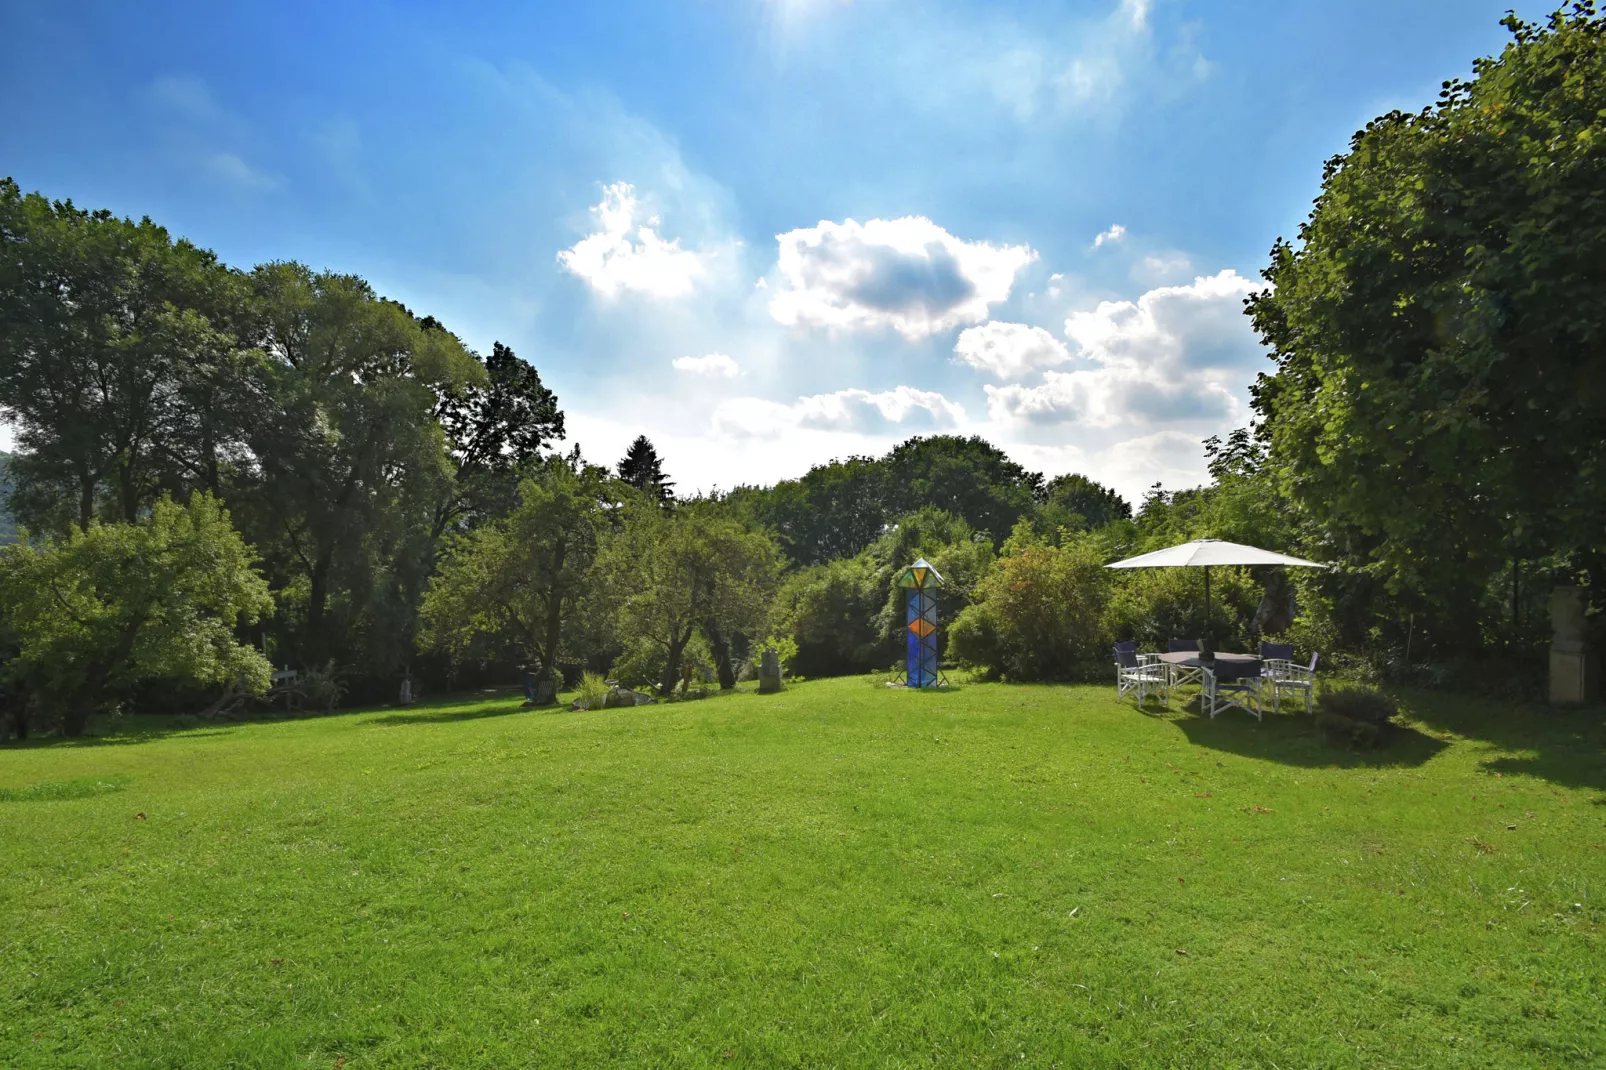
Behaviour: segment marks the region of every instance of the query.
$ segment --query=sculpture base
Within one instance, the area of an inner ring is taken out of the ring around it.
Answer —
[[[1594,702],[1599,696],[1599,667],[1592,655],[1584,651],[1562,651],[1553,648],[1550,653],[1550,673],[1549,702],[1556,705]]]

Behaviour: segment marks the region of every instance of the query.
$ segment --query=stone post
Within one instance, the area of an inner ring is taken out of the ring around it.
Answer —
[[[759,675],[759,693],[773,693],[782,690],[781,671],[778,654],[775,650],[766,649],[762,652]]]
[[[1552,590],[1550,609],[1554,632],[1550,652],[1550,676],[1549,699],[1552,704],[1580,703],[1595,700],[1598,686],[1598,665],[1586,642],[1585,592],[1578,587],[1558,586]]]

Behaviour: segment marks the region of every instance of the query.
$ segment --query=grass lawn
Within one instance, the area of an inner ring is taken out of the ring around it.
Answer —
[[[889,690],[855,679],[803,683],[783,694],[589,713],[519,711],[514,697],[484,696],[422,708],[172,731],[137,723],[114,737],[0,748],[0,1066],[675,1066],[1599,1066],[1606,1057],[1606,735],[1600,710],[1568,714],[1424,694],[1407,696],[1413,726],[1387,752],[1369,757],[1322,746],[1304,718],[1140,713],[1106,688],[967,685],[941,695]]]

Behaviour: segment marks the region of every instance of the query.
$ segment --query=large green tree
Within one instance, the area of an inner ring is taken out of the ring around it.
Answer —
[[[1477,642],[1477,604],[1488,577],[1515,557],[1567,555],[1593,578],[1606,578],[1600,534],[1606,529],[1606,166],[1606,26],[1591,3],[1578,3],[1539,26],[1507,17],[1514,38],[1498,56],[1477,61],[1473,80],[1447,83],[1436,105],[1417,113],[1393,112],[1370,123],[1325,170],[1321,193],[1296,245],[1278,242],[1265,275],[1272,286],[1249,302],[1254,324],[1278,365],[1253,391],[1273,470],[1311,529],[1333,550],[1383,578],[1408,609],[1430,612],[1445,645]]]
[[[256,339],[265,355],[256,387],[261,404],[246,428],[253,465],[241,472],[237,492],[247,505],[248,526],[282,585],[291,591],[292,650],[305,664],[321,664],[330,657],[359,656],[370,673],[392,672],[411,644],[412,613],[432,566],[437,508],[450,497],[453,468],[443,429],[433,416],[440,397],[486,385],[487,373],[451,333],[423,326],[402,307],[379,297],[357,276],[315,272],[299,263],[277,263],[256,268],[251,277],[258,319]]]
[[[193,486],[216,491],[218,458],[239,442],[232,429],[234,366],[248,359],[233,334],[244,301],[240,281],[211,255],[145,219],[138,222],[21,192],[13,180],[0,180],[0,413],[15,423],[19,455],[12,467],[15,509],[36,529],[61,531],[70,522],[84,530],[97,513],[132,521],[163,491],[184,493]]]
[[[648,642],[662,653],[665,662],[661,686],[665,693],[672,691],[680,677],[682,657],[693,636],[702,630],[714,646],[741,632],[751,634],[764,626],[780,569],[778,549],[766,534],[753,532],[715,503],[695,502],[671,512],[661,509],[653,496],[644,495],[625,512],[623,525],[599,556],[595,570],[618,640],[627,646]]]
[[[267,584],[255,568],[255,558],[216,499],[198,491],[184,507],[164,497],[137,523],[92,524],[56,541],[17,543],[0,551],[0,613],[16,650],[3,668],[10,683],[35,696],[71,735],[81,733],[90,714],[110,708],[136,684],[153,679],[217,686],[239,686],[258,694],[267,687],[270,665],[255,648],[237,640],[237,631],[273,609]]]
[[[463,528],[510,511],[517,499],[522,473],[541,458],[544,448],[564,435],[564,418],[554,393],[545,386],[537,369],[499,341],[483,362],[485,376],[445,380],[434,414],[444,430],[452,471],[447,495],[436,507],[432,526],[437,537],[453,528]],[[426,330],[445,330],[431,317],[420,322]]]
[[[507,516],[474,528],[451,548],[423,601],[420,646],[445,651],[458,660],[495,655],[508,644],[528,661],[551,671],[565,652],[571,615],[587,589],[589,574],[610,514],[618,502],[618,486],[603,469],[572,458],[549,458],[519,485],[520,504]]]

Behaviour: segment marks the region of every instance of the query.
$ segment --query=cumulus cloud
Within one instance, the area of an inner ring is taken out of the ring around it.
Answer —
[[[645,215],[631,183],[619,182],[604,187],[602,202],[590,209],[601,228],[581,239],[574,246],[556,254],[561,267],[581,278],[604,297],[613,298],[627,290],[662,298],[681,297],[691,292],[707,270],[699,254],[682,248],[678,239],[666,240],[658,235],[659,218]]]
[[[778,235],[779,253],[777,272],[781,286],[769,306],[772,317],[783,325],[854,329],[889,327],[914,340],[964,324],[985,321],[990,306],[1007,300],[1017,273],[1038,257],[1030,247],[961,240],[923,216],[890,220],[872,219],[862,225],[851,218],[841,223],[827,221]]]
[[[738,363],[728,355],[721,353],[711,353],[701,357],[686,356],[675,359],[672,363],[676,370],[699,376],[733,378],[739,375],[740,371]]]
[[[959,336],[954,349],[956,354],[965,364],[1005,380],[1020,379],[1032,371],[1064,363],[1070,359],[1069,350],[1063,342],[1044,329],[1017,323],[991,321],[982,325],[965,329]]]
[[[1077,355],[1092,367],[1045,372],[1040,385],[987,386],[988,410],[992,419],[1040,424],[1075,421],[1106,429],[1132,420],[1140,424],[1217,423],[1238,417],[1242,387],[1263,357],[1241,308],[1244,297],[1262,287],[1230,270],[1197,278],[1189,285],[1153,288],[1135,301],[1103,301],[1094,310],[1071,314],[1064,327]]]
[[[1095,249],[1101,247],[1105,244],[1120,241],[1126,234],[1126,226],[1114,223],[1111,227],[1095,236],[1092,245]]]
[[[887,391],[874,392],[855,388],[801,397],[789,405],[757,398],[730,399],[719,404],[712,419],[716,432],[741,437],[773,437],[794,429],[871,433],[953,427],[965,418],[964,409],[941,394],[900,385]]]

